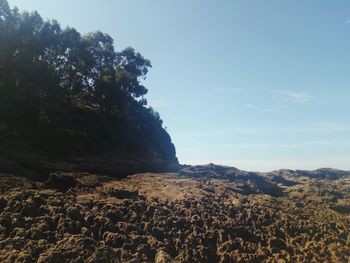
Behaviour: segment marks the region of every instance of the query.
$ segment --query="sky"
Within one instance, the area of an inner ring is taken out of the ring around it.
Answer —
[[[321,0],[298,1],[290,0],[283,1],[275,0],[223,0],[219,1],[187,0],[100,0],[8,0],[11,7],[17,6],[21,10],[38,11],[44,19],[57,19],[62,27],[72,26],[82,33],[100,30],[114,37],[117,52],[130,45],[151,61],[153,66],[143,84],[149,89],[147,100],[160,114],[175,145],[179,162],[186,164],[199,164],[214,163],[233,166],[241,169],[267,171],[284,168],[293,169],[313,169],[328,167],[350,170],[350,1],[342,0],[331,1]]]

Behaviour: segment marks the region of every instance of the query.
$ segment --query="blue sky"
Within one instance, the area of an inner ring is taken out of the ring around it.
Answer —
[[[350,2],[317,0],[303,1],[251,1],[155,0],[140,1],[130,0],[105,0],[101,1],[85,0],[9,0],[11,7],[16,6],[21,10],[37,11],[45,18],[56,18],[63,27],[70,25],[83,33],[98,30],[108,33],[114,38],[117,51],[130,45],[151,60],[153,66],[144,85],[149,88],[148,101],[160,114],[174,142],[180,162],[190,164],[217,163],[235,166],[242,169],[267,171],[281,168],[302,169],[313,169],[321,167],[331,167],[350,170]]]

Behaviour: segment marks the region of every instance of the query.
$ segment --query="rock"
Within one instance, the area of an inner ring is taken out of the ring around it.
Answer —
[[[163,250],[159,250],[156,255],[155,258],[155,263],[171,263],[172,261],[172,260],[169,254],[168,254]]]
[[[220,263],[230,263],[231,262],[229,254],[226,253],[222,255],[220,261]]]
[[[283,192],[278,186],[273,183],[269,182],[266,178],[256,173],[243,171],[233,167],[222,166],[213,164],[205,165],[192,166],[186,167],[180,170],[179,175],[186,177],[192,178],[205,179],[217,179],[241,182],[243,183],[242,189],[242,193],[247,194],[255,194],[261,192],[269,195],[276,196],[282,196]]]
[[[271,248],[275,248],[279,250],[286,250],[287,248],[287,246],[283,240],[279,239],[274,238],[276,239],[272,239],[269,241],[269,245]]]
[[[22,182],[17,177],[9,176],[0,177],[8,187],[5,191],[0,193],[0,262],[63,262],[199,262],[265,262],[285,261],[346,262],[350,256],[349,248],[349,217],[330,209],[331,204],[346,205],[350,196],[348,191],[350,183],[346,178],[330,180],[293,177],[292,171],[282,175],[287,180],[295,180],[298,184],[288,186],[283,184],[284,194],[276,197],[273,192],[267,195],[273,177],[267,173],[251,173],[232,168],[211,166],[198,169],[202,175],[152,174],[141,174],[122,180],[79,173],[55,173],[62,179],[69,178],[60,191],[52,185],[52,189],[46,189],[47,185],[41,183],[34,189],[28,184],[19,183],[18,189],[12,185],[11,178],[16,182]],[[337,201],[332,204],[331,196],[337,197]],[[195,173],[197,168],[186,170]]]
[[[298,184],[299,183],[289,180],[288,180],[280,174],[278,175],[273,175],[270,179],[272,182],[279,183],[285,186],[293,186]]]
[[[127,239],[124,235],[117,233],[109,232],[105,232],[103,236],[103,238],[105,241],[106,245],[116,248],[120,248],[124,245],[127,240]]]
[[[69,207],[67,210],[67,214],[72,220],[77,221],[82,221],[83,219],[82,214],[81,216],[80,210],[76,207]]]
[[[331,203],[330,208],[337,212],[342,213],[350,213],[350,204],[332,204]]]
[[[129,191],[120,189],[116,189],[111,192],[109,192],[110,195],[116,197],[120,199],[136,199],[138,196],[138,191]]]
[[[311,178],[319,179],[324,180],[322,179],[333,180],[337,180],[343,177],[347,176],[349,177],[350,176],[350,172],[349,171],[345,171],[329,168],[323,168],[312,171],[298,170],[295,171],[296,176],[303,176]]]
[[[122,251],[119,249],[114,249],[110,247],[102,246],[104,247],[98,247],[94,253],[86,260],[86,262],[91,263],[106,263],[104,262],[113,263],[122,263],[121,257]]]
[[[45,182],[45,186],[48,188],[52,189],[56,189],[61,192],[66,192],[70,189],[75,187],[78,183],[78,181],[72,176],[67,174],[61,173],[51,173],[48,180]]]

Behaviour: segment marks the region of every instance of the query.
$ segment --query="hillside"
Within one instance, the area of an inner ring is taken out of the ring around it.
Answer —
[[[87,158],[127,160],[160,161],[170,164],[178,164],[175,148],[168,133],[163,127],[163,123],[158,113],[147,105],[146,95],[149,90],[142,84],[152,63],[129,46],[121,51],[115,51],[113,39],[107,34],[100,31],[82,34],[72,27],[62,28],[56,20],[44,21],[38,13],[19,12],[16,8],[11,10],[6,0],[0,0],[0,154],[20,157],[24,159],[33,155],[63,161],[72,158]]]

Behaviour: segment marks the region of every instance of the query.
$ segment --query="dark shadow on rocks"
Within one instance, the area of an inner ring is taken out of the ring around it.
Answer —
[[[334,204],[330,205],[330,208],[335,211],[341,213],[350,213],[350,205],[337,204]]]
[[[46,157],[40,156],[7,154],[8,156],[6,159],[18,169],[29,171],[34,174],[41,175],[36,179],[43,181],[47,180],[49,174],[57,171],[68,172],[84,172],[101,175],[107,175],[117,179],[121,179],[125,178],[129,175],[139,173],[152,172],[156,173],[161,172],[177,172],[183,166],[176,163],[168,163],[161,160],[145,160],[133,158],[126,159],[106,158],[70,158],[66,160],[52,160]],[[0,161],[0,170],[1,168],[1,159]]]
[[[112,191],[114,192],[109,193],[110,195],[119,199],[130,199],[135,200],[139,198],[139,194],[138,191],[130,191],[118,189],[116,189]]]
[[[289,180],[288,180],[281,175],[274,175],[276,176],[272,176],[270,179],[272,182],[279,183],[285,186],[293,186],[299,184],[299,183]]]
[[[55,189],[61,192],[67,192],[68,190],[77,186],[78,182],[75,178],[66,174],[63,174],[59,172],[55,173],[50,174],[49,179],[45,182],[45,186],[50,189]]]
[[[336,169],[328,168],[322,168],[313,171],[301,170],[296,170],[295,173],[298,176],[303,176],[316,179],[339,180],[338,179],[345,176],[350,176],[350,172],[348,171],[344,171]]]

